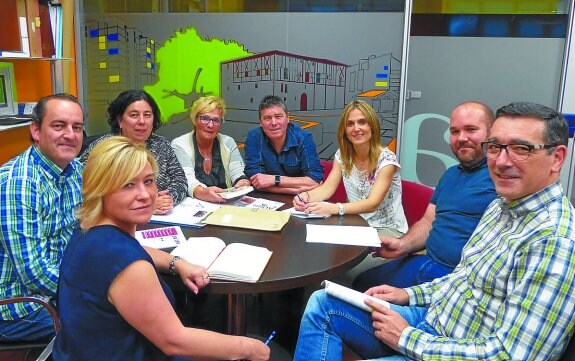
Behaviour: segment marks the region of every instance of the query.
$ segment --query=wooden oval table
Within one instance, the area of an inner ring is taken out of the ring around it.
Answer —
[[[227,317],[227,329],[230,334],[245,335],[245,295],[250,294],[279,291],[311,285],[319,285],[323,280],[333,278],[352,268],[362,261],[369,250],[365,247],[306,242],[306,224],[361,226],[367,226],[367,222],[359,215],[350,215],[340,216],[334,215],[324,219],[300,219],[292,216],[281,231],[273,232],[208,225],[201,229],[182,227],[185,237],[216,237],[224,240],[226,244],[235,243],[244,243],[267,248],[274,252],[258,283],[232,282],[213,280],[201,292],[228,294]],[[293,196],[256,192],[251,192],[249,196],[268,199],[285,203],[281,209],[291,208]],[[171,287],[182,290],[183,286],[177,277],[167,278]],[[159,227],[163,225],[149,224],[145,228]]]

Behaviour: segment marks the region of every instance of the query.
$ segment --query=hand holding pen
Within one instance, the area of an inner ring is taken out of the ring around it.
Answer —
[[[294,208],[299,211],[305,211],[306,205],[307,204],[306,201],[305,202],[300,194],[301,193],[296,193],[293,202]]]

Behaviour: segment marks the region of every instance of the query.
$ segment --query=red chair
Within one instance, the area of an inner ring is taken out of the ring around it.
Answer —
[[[335,192],[328,200],[329,202],[338,203],[338,202],[343,203],[347,202],[347,197],[343,181],[341,181],[337,188]],[[320,163],[324,170],[324,180],[326,179],[331,171],[333,164],[331,161],[327,161],[321,160]]]
[[[402,203],[407,221],[409,227],[422,218],[428,206],[433,193],[433,188],[410,181],[402,180]]]

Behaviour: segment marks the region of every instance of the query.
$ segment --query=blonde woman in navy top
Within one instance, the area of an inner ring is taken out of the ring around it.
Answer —
[[[58,294],[61,330],[56,339],[53,355],[54,361],[71,360],[141,361],[148,360],[171,360],[176,356],[188,359],[247,360],[269,360],[270,350],[262,341],[245,337],[226,335],[205,330],[184,327],[174,311],[172,293],[157,272],[168,272],[179,275],[186,286],[196,293],[209,282],[206,270],[162,251],[142,247],[134,237],[137,225],[147,223],[151,218],[157,194],[156,177],[158,169],[156,160],[143,144],[138,144],[124,137],[110,137],[96,145],[89,156],[83,175],[83,203],[78,212],[81,227],[70,240],[62,261]]]

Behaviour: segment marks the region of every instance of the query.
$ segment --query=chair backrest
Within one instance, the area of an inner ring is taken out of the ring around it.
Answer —
[[[559,360],[564,361],[575,361],[575,337],[572,337],[561,359]]]
[[[336,203],[338,202],[343,203],[347,201],[347,196],[343,182],[344,181],[340,181],[340,183],[337,188],[335,192],[328,200],[328,201]],[[320,163],[323,167],[324,181],[331,171],[334,164],[330,161],[321,160]]]
[[[5,359],[2,353],[8,354],[11,360],[21,359],[26,360],[31,349],[44,349],[38,357],[38,360],[45,360],[50,355],[54,337],[52,340],[40,341],[28,341],[6,342],[0,342],[0,359],[4,360]],[[17,297],[9,299],[0,299],[0,305],[11,304],[25,302],[30,302],[39,304],[49,312],[53,319],[55,335],[59,330],[60,324],[57,312],[50,304],[40,298],[24,296],[26,297]]]
[[[408,226],[412,226],[416,222],[422,218],[428,206],[433,193],[433,189],[429,187],[410,181],[402,180],[402,203]]]

